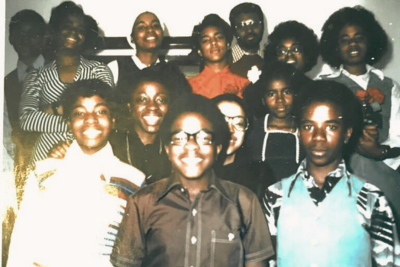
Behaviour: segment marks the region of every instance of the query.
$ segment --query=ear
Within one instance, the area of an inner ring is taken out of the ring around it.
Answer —
[[[222,149],[222,145],[220,144],[221,145],[217,145],[216,148],[216,155],[217,157],[220,153]]]
[[[353,129],[351,128],[349,128],[346,130],[344,142],[346,144],[348,143],[353,131]]]
[[[199,48],[197,52],[200,57],[203,57],[203,55],[200,49]]]
[[[168,158],[171,162],[170,155],[170,149],[169,145],[164,145],[164,148],[168,157]]]

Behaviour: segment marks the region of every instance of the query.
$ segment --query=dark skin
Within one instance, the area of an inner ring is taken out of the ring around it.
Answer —
[[[346,25],[339,33],[338,51],[343,63],[343,68],[349,72],[350,74],[358,76],[366,73],[366,54],[368,50],[368,40],[364,31],[359,25]],[[365,125],[363,129],[362,135],[359,140],[356,150],[358,153],[366,157],[377,160],[383,160],[389,157],[396,157],[400,155],[400,148],[395,148],[391,149],[390,153],[385,153],[388,147],[381,145],[378,141],[378,131],[376,125]]]

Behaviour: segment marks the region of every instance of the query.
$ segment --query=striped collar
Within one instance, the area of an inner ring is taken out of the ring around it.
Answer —
[[[252,54],[245,51],[237,44],[233,46],[231,50],[232,50],[232,54],[233,62],[234,63],[238,61],[245,55],[252,55]],[[263,52],[260,48],[255,54],[258,54],[262,59],[263,57]]]
[[[354,76],[342,67],[344,66],[342,65],[338,68],[340,69],[336,69],[333,73],[328,75],[327,78],[335,78],[339,77],[342,73],[347,76],[349,77]],[[365,75],[369,75],[370,71],[371,72],[375,74],[382,80],[384,80],[384,74],[382,70],[375,68],[372,66],[367,64],[366,67],[367,71],[366,71]]]

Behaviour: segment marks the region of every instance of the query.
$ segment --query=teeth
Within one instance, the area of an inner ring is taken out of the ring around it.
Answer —
[[[67,38],[68,41],[74,42],[77,41],[73,38],[69,38],[71,37]]]
[[[153,37],[148,37],[147,40],[155,40],[157,38]]]
[[[354,55],[358,55],[359,52],[357,51],[351,51],[350,54],[354,56]]]
[[[160,117],[156,116],[145,116],[143,117],[149,125],[152,125],[157,124],[160,119]]]
[[[292,59],[291,59],[287,61],[287,64],[293,64],[296,62]]]
[[[97,135],[101,134],[101,131],[100,130],[90,129],[85,131],[84,130],[83,134],[90,138],[96,137]]]
[[[191,158],[183,158],[182,161],[187,164],[190,165],[194,165],[202,161],[202,159],[200,158],[193,158],[189,157]]]

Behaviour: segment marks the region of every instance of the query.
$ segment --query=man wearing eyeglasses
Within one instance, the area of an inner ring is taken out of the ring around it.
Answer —
[[[231,72],[249,79],[253,84],[257,81],[260,74],[263,63],[263,52],[260,48],[260,43],[262,39],[264,30],[264,15],[261,9],[258,5],[251,3],[241,3],[231,10],[229,18],[231,26],[237,41],[237,44],[232,47],[230,56],[228,56],[228,60]]]
[[[249,189],[234,183],[217,178],[212,168],[218,155],[227,148],[230,135],[224,117],[212,101],[197,94],[178,99],[166,115],[160,131],[167,153],[172,164],[173,173],[170,177],[158,181],[139,191],[135,197],[129,198],[124,218],[113,251],[112,262],[116,267],[137,266],[169,266],[173,267],[180,266],[188,267],[193,266],[222,266],[227,267],[234,266],[257,267],[266,266],[266,259],[274,254],[268,229],[258,199]]]

